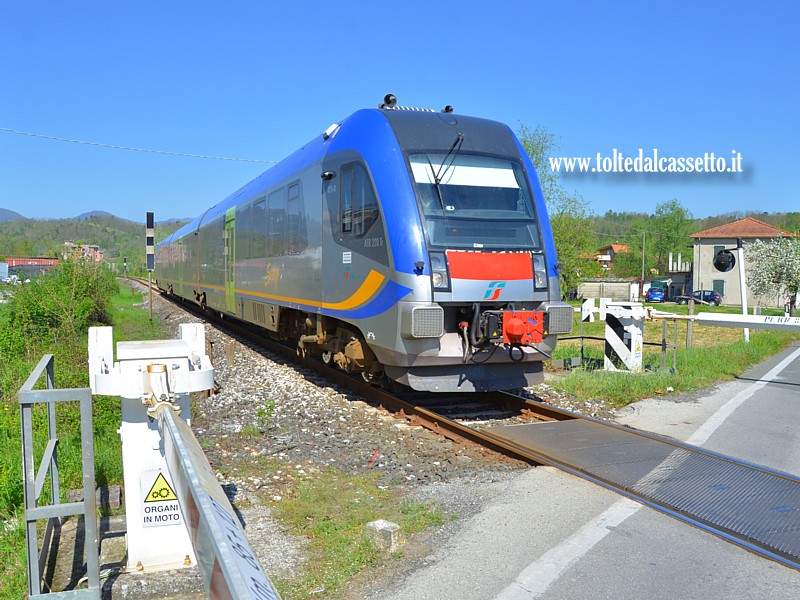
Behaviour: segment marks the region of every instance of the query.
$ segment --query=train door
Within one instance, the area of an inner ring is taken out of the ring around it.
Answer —
[[[225,222],[225,227],[223,236],[224,242],[224,250],[223,254],[224,258],[225,288],[226,309],[232,313],[236,313],[235,290],[235,207],[232,207],[226,211]]]
[[[183,238],[178,239],[178,251],[177,260],[176,260],[178,269],[177,278],[177,288],[176,292],[185,297],[184,266],[184,262],[186,258],[184,253]]]

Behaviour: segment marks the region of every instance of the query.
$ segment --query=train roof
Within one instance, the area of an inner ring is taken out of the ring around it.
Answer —
[[[315,137],[299,149],[234,192],[176,231],[158,245],[166,244],[197,231],[202,224],[209,222],[223,214],[241,199],[245,199],[322,159],[326,153],[336,146],[329,143],[337,134],[352,130],[363,132],[368,129],[375,129],[376,123],[388,124],[402,149],[412,148],[422,151],[447,151],[458,134],[463,134],[462,150],[503,155],[513,155],[519,152],[516,139],[508,126],[497,121],[445,112],[437,112],[419,109],[379,108],[375,109],[361,109],[328,128],[325,132]],[[363,143],[374,142],[373,136],[364,134]]]

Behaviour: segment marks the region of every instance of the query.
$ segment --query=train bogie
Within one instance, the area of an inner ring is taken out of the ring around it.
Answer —
[[[570,331],[573,309],[561,302],[552,234],[534,170],[511,131],[500,123],[449,114],[386,108],[356,112],[162,242],[157,253],[157,278],[161,288],[215,311],[259,325],[277,337],[294,341],[301,355],[311,354],[372,381],[391,379],[415,389],[438,391],[473,391],[525,386],[541,379],[542,361],[553,349],[556,333]]]

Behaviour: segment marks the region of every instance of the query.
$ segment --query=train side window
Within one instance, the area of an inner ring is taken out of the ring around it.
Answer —
[[[251,258],[261,258],[265,256],[266,248],[264,229],[266,225],[266,197],[262,197],[254,203],[251,218],[250,228],[251,230],[251,250],[249,256]]]
[[[341,232],[346,233],[352,233],[354,237],[363,237],[377,219],[379,214],[378,203],[371,180],[364,166],[359,163],[351,163],[342,167]]]
[[[287,219],[288,241],[288,254],[300,254],[307,247],[305,227],[305,222],[302,215],[301,204],[300,185],[298,181],[288,186]]]
[[[267,244],[268,256],[283,256],[286,252],[285,248],[286,232],[286,205],[285,188],[281,188],[270,193],[268,197],[268,228],[267,226],[268,237]]]

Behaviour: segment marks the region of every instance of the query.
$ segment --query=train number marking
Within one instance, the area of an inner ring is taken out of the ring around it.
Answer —
[[[375,340],[376,338],[374,332],[367,332],[366,338],[368,339]]]

